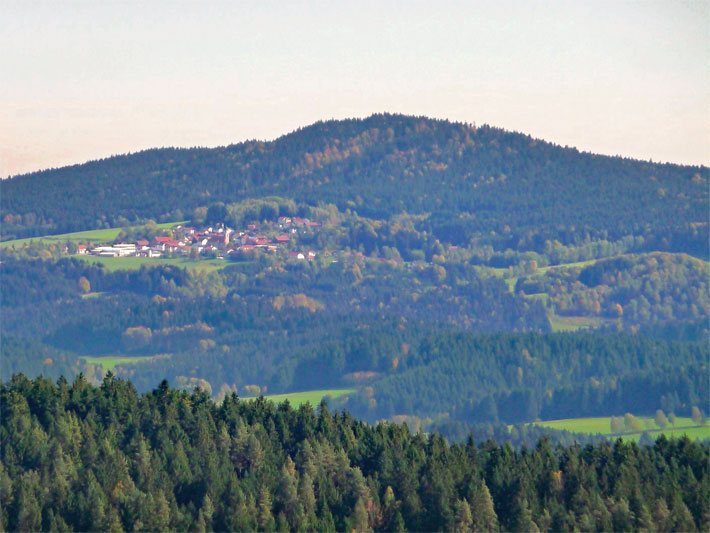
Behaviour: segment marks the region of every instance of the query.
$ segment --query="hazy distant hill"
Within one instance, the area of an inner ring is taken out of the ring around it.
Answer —
[[[252,141],[215,149],[156,149],[63,168],[19,176],[0,182],[2,238],[122,225],[147,218],[170,220],[189,218],[195,207],[275,194],[310,204],[324,202],[355,210],[362,215],[384,218],[399,212],[430,213],[431,230],[451,242],[481,237],[511,242],[556,239],[567,243],[586,237],[614,239],[631,234],[658,239],[657,247],[704,254],[707,247],[708,168],[653,163],[591,154],[487,126],[480,127],[420,117],[376,114],[366,119],[320,122],[269,142]]]

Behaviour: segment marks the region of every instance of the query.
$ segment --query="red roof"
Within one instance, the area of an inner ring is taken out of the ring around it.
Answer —
[[[156,237],[155,241],[159,244],[164,244],[165,246],[172,247],[177,247],[183,245],[180,242],[173,239],[169,237]]]
[[[275,240],[278,242],[288,242],[290,241],[290,237],[287,235],[279,235],[275,237]]]
[[[140,239],[142,240],[137,240],[136,243],[137,246],[148,246],[149,242],[146,240]]]

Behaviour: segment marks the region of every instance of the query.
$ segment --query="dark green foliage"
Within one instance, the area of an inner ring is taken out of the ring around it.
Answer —
[[[394,415],[415,413],[422,418],[448,412],[454,419],[469,423],[501,420],[510,423],[535,420],[605,415],[628,411],[651,414],[660,407],[668,411],[688,410],[696,402],[706,403],[710,395],[707,379],[707,343],[673,343],[617,334],[580,333],[570,334],[481,335],[437,331],[421,337],[396,372],[372,384],[372,390],[364,390],[347,405],[355,414],[374,420]]]
[[[369,426],[344,413],[330,413],[325,405],[314,411],[308,404],[297,410],[263,401],[244,402],[230,395],[218,406],[201,392],[178,392],[163,385],[140,397],[129,383],[107,376],[99,388],[90,386],[80,377],[71,385],[64,381],[28,380],[19,374],[0,388],[0,437],[2,441],[0,472],[3,528],[13,531],[62,530],[292,530],[404,530],[495,531],[572,530],[707,530],[710,448],[687,440],[658,440],[652,447],[623,442],[554,448],[544,439],[534,447],[518,451],[492,443],[451,445],[437,435],[412,435],[405,427],[386,423]]]

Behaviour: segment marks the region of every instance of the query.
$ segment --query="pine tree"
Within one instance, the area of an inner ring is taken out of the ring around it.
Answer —
[[[461,499],[456,502],[455,518],[454,531],[457,533],[467,533],[472,530],[473,520],[471,509],[466,499]]]
[[[678,495],[674,499],[670,517],[672,524],[672,530],[675,531],[689,532],[696,531],[696,527],[691,513],[686,505]]]
[[[656,502],[653,514],[654,525],[656,530],[662,532],[671,530],[670,511],[664,499],[660,498]]]
[[[471,507],[473,522],[473,531],[478,532],[493,532],[498,531],[498,518],[495,511],[494,503],[489,490],[484,480],[481,480],[479,488],[475,491],[471,497]]]
[[[295,463],[288,456],[282,468],[277,491],[277,500],[278,506],[284,514],[292,529],[298,529],[303,513],[303,507],[299,501],[298,496],[298,481],[296,475]]]
[[[17,498],[16,519],[15,526],[10,528],[19,531],[39,531],[41,528],[41,520],[42,520],[40,503],[37,497],[37,491],[39,487],[40,480],[36,471],[29,471],[21,476],[17,485]]]
[[[275,527],[275,521],[272,512],[272,502],[270,493],[266,487],[262,487],[259,493],[257,525],[261,531],[273,531]]]
[[[527,500],[519,496],[513,518],[513,528],[515,531],[535,533],[539,533],[539,529],[534,521],[533,521],[531,512]]]
[[[313,483],[308,473],[305,473],[301,476],[298,493],[298,499],[303,507],[304,515],[304,520],[306,529],[312,529],[315,524],[316,500],[314,492]]]
[[[351,521],[353,529],[359,533],[364,532],[371,531],[368,522],[368,515],[364,500],[361,496],[357,501],[354,509]]]

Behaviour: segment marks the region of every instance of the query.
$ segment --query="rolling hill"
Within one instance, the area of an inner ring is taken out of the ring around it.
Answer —
[[[501,129],[409,116],[378,114],[365,119],[319,122],[269,142],[253,141],[211,149],[155,149],[14,177],[0,182],[2,239],[126,225],[152,218],[160,221],[188,219],[195,208],[276,194],[310,205],[330,203],[368,217],[387,218],[399,213],[428,214],[427,229],[448,242],[467,242],[475,238],[502,247],[514,244],[532,249],[551,239],[570,244],[588,238],[618,239],[626,235],[641,235],[660,249],[705,255],[707,251],[708,168],[655,163],[585,153]]]

